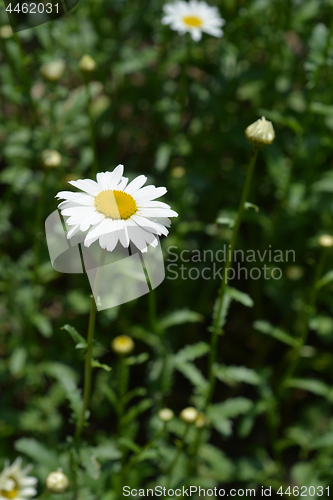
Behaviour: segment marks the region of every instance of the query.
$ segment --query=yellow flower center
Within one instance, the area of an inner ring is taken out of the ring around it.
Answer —
[[[137,209],[136,203],[133,197],[126,193],[120,191],[114,190],[104,190],[97,195],[95,199],[95,204],[96,210],[100,213],[102,213],[105,217],[118,220],[121,219],[125,220],[129,219],[132,215],[136,213]]]
[[[18,487],[17,483],[13,477],[10,477],[10,479],[12,479],[14,483],[14,488],[11,490],[0,490],[0,495],[4,497],[9,499],[13,499],[17,497],[18,493]]]
[[[184,16],[183,19],[183,21],[187,26],[196,28],[200,28],[202,25],[203,24],[201,19],[197,16]]]

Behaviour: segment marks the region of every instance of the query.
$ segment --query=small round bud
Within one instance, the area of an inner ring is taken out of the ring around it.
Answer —
[[[47,477],[46,478],[46,488],[52,493],[64,493],[67,489],[69,485],[69,481],[67,477],[62,471],[60,468],[58,471],[53,472],[49,473]]]
[[[180,417],[185,423],[190,424],[196,423],[195,422],[198,416],[198,411],[193,407],[188,407],[184,409],[183,409],[181,413],[180,412]]]
[[[10,25],[4,25],[0,27],[0,38],[5,39],[6,39],[10,38],[13,34],[13,33],[12,29]]]
[[[79,62],[79,67],[82,72],[90,73],[91,72],[95,71],[96,67],[97,69],[97,65],[96,63],[92,58],[91,56],[86,54],[87,55],[83,55]]]
[[[245,133],[247,140],[253,145],[258,147],[262,147],[271,144],[275,138],[275,134],[273,126],[271,122],[266,120],[264,116],[253,123],[246,128]]]
[[[318,242],[320,246],[328,248],[333,247],[333,236],[326,234],[324,234],[319,237]]]
[[[130,353],[134,348],[134,343],[132,339],[129,336],[125,335],[122,335],[118,336],[112,341],[111,346],[113,350],[116,354],[122,355],[126,355]]]
[[[198,428],[202,428],[208,425],[209,424],[209,420],[204,413],[200,412],[199,411],[197,418],[195,422],[195,426]]]
[[[285,271],[285,273],[288,279],[296,281],[302,278],[304,274],[304,268],[300,266],[288,266]]]
[[[49,168],[55,168],[60,166],[62,160],[62,156],[61,155],[58,151],[54,150],[44,150],[41,155],[43,166]]]
[[[174,417],[174,413],[171,409],[167,408],[164,408],[160,410],[158,414],[159,418],[164,422],[168,422],[169,421]]]
[[[53,61],[46,63],[45,63],[41,66],[40,71],[43,77],[47,80],[51,82],[55,82],[59,80],[62,76],[64,72],[65,68],[65,64],[63,60],[59,59],[60,60]]]
[[[172,177],[177,178],[182,178],[185,174],[186,172],[184,167],[180,166],[175,166],[171,171],[171,173]]]

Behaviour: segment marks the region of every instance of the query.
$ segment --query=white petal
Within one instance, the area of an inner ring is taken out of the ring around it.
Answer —
[[[192,29],[191,32],[192,39],[195,41],[200,41],[202,37],[202,33],[200,29]]]
[[[127,228],[126,223],[126,221],[120,220],[119,223],[118,230],[118,234],[121,245],[125,248],[127,248],[129,245],[129,237]]]
[[[80,193],[75,193],[67,191],[60,191],[56,196],[56,198],[63,199],[64,199],[68,201],[74,202],[81,205],[94,206],[94,204],[95,198],[92,196]]]
[[[91,239],[97,238],[110,232],[114,230],[114,222],[112,219],[104,218],[100,223],[89,231],[86,237],[84,243],[87,247],[86,242],[87,242]]]
[[[167,235],[168,233],[167,229],[163,226],[144,217],[136,215],[134,215],[130,218],[135,222],[141,227],[150,232],[154,232],[154,233]]]
[[[116,246],[118,242],[118,233],[119,232],[115,231],[111,233],[110,232],[110,237],[108,242],[107,249],[108,251],[112,252]]]
[[[70,184],[93,196],[95,196],[101,192],[102,190],[98,183],[90,179],[87,179],[83,180],[69,181]]]
[[[67,239],[70,239],[72,237],[79,231],[80,227],[79,225],[74,225],[67,233]]]
[[[119,183],[114,189],[120,191],[124,191],[124,190],[126,187],[128,180],[128,178],[124,177],[123,176]]]
[[[151,201],[145,200],[137,204],[137,207],[141,209],[142,208],[163,208],[170,209],[171,207],[167,204],[163,202],[159,201]]]
[[[98,183],[102,189],[102,190],[106,190],[109,189],[109,179],[112,178],[112,173],[108,172],[104,172],[102,173],[98,173],[96,177]]]
[[[141,216],[151,218],[160,217],[177,217],[178,215],[176,212],[171,209],[145,208],[138,210],[136,214],[139,215],[143,215]]]
[[[25,488],[22,490],[20,490],[20,495],[22,495],[24,497],[32,497],[36,495],[37,491],[35,488],[34,488],[28,487],[30,488]]]
[[[37,484],[38,483],[38,479],[34,477],[30,476],[29,476],[27,477],[26,477],[21,480],[21,484],[24,486],[32,486]]]
[[[131,182],[130,183],[125,190],[126,193],[131,195],[132,194],[139,190],[145,183],[147,181],[147,177],[143,175],[140,175]]]
[[[65,216],[76,216],[76,215],[82,218],[83,219],[88,216],[92,214],[98,213],[94,207],[82,206],[77,207],[76,205],[76,207],[66,208],[61,210],[62,215]]]
[[[161,187],[157,188],[154,186],[146,186],[142,188],[135,194],[135,200],[139,201],[138,202],[146,200],[153,200],[159,197],[164,195],[167,191],[166,187]]]
[[[123,175],[124,167],[122,164],[119,164],[114,170],[111,174],[112,174],[112,177],[109,178],[109,189],[116,189],[117,184],[120,182]]]

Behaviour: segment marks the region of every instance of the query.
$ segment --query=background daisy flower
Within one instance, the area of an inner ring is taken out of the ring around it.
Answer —
[[[209,6],[206,2],[202,1],[192,0],[188,2],[181,0],[164,5],[163,9],[165,14],[162,19],[161,24],[170,25],[170,28],[182,35],[189,32],[194,41],[199,41],[202,36],[202,32],[218,37],[223,36],[223,30],[220,28],[225,24],[225,20],[222,19],[217,8]]]
[[[22,469],[22,458],[18,457],[10,466],[8,461],[7,461],[3,470],[0,475],[0,499],[25,500],[33,497],[38,493],[35,487],[37,483],[37,478],[28,475],[32,468],[31,464]]]
[[[71,238],[79,231],[88,231],[83,244],[88,247],[98,239],[101,248],[113,251],[119,240],[124,248],[129,247],[131,240],[141,252],[147,252],[147,244],[155,247],[159,244],[156,235],[167,235],[170,224],[170,218],[179,215],[165,203],[155,200],[166,193],[166,187],[144,186],[148,178],[141,174],[128,184],[128,178],[123,177],[124,165],[118,165],[113,172],[106,172],[97,174],[97,182],[89,179],[70,181],[73,186],[81,189],[82,193],[75,193],[67,191],[59,192],[56,197],[64,200],[58,207],[67,219],[66,224],[71,227],[67,234],[67,238]]]

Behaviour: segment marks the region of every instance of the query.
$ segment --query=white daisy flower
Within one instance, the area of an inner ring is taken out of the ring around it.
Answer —
[[[179,0],[172,3],[165,4],[163,8],[165,14],[162,19],[162,23],[171,26],[169,27],[182,35],[189,32],[194,41],[199,41],[202,36],[202,32],[218,37],[223,36],[223,30],[220,28],[225,24],[225,20],[221,18],[218,9],[210,6],[205,1],[191,0],[187,2],[183,0]]]
[[[24,500],[32,498],[38,493],[35,487],[37,483],[37,478],[28,475],[33,466],[29,465],[22,469],[22,458],[18,457],[11,466],[8,461],[5,462],[5,466],[0,475],[0,500],[8,499],[17,500]]]
[[[128,179],[123,176],[123,165],[119,165],[111,172],[97,173],[97,182],[89,179],[70,181],[73,186],[79,189],[84,193],[77,193],[66,191],[59,192],[55,197],[66,201],[61,202],[58,207],[61,211],[62,215],[67,218],[66,223],[70,228],[67,234],[68,239],[75,235],[78,231],[88,231],[84,240],[84,245],[88,247],[97,240],[102,248],[112,252],[119,241],[125,249],[129,246],[131,241],[141,252],[147,252],[147,245],[155,247],[159,244],[156,235],[167,235],[170,224],[170,218],[179,215],[165,203],[155,200],[165,194],[167,190],[163,187],[147,186],[143,187],[147,180],[144,175],[140,175],[128,184]]]

